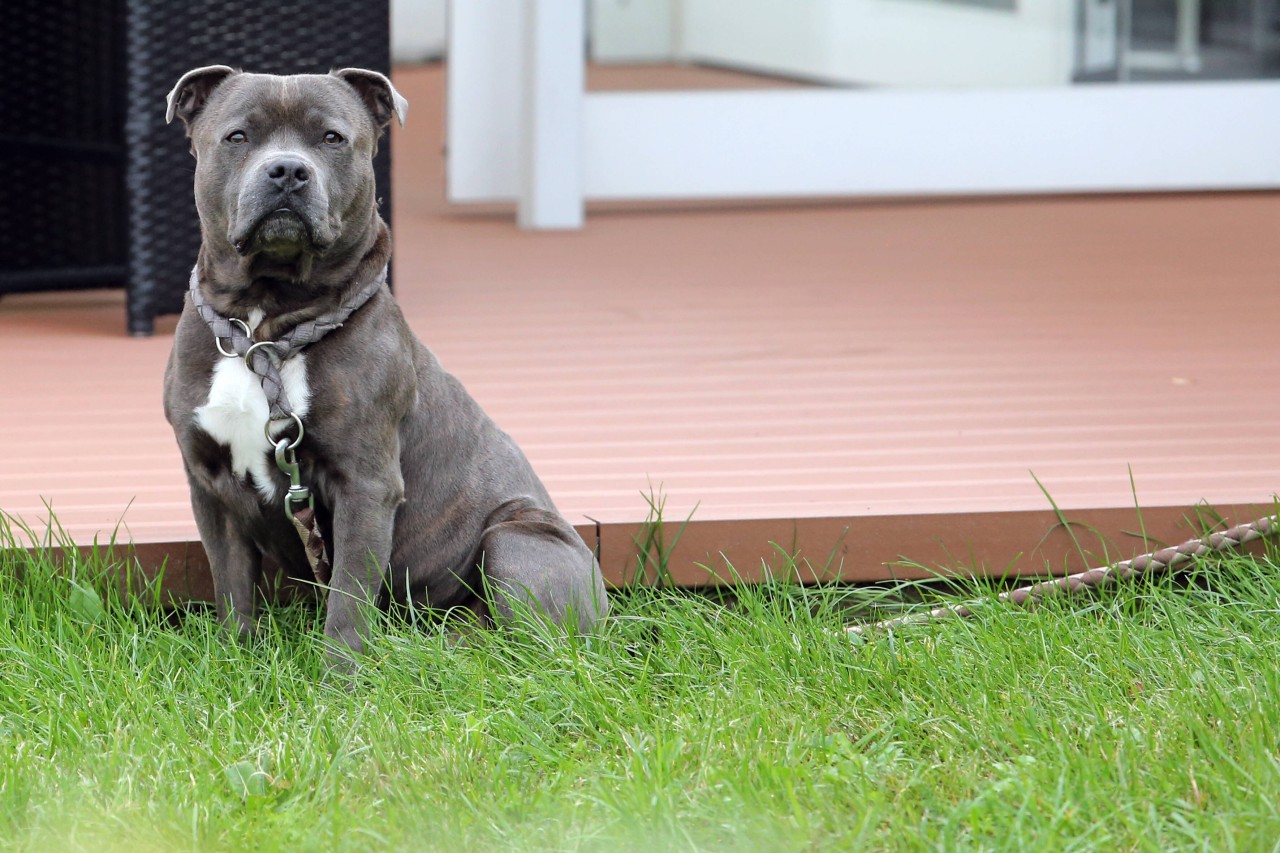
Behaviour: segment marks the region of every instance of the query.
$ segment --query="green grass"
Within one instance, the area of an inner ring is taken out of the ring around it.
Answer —
[[[572,849],[602,850],[727,849],[1274,849],[1280,830],[1280,563],[1273,557],[1226,558],[1199,566],[1190,578],[1144,580],[1101,597],[1050,604],[1032,613],[989,605],[975,619],[918,626],[861,644],[840,633],[851,607],[887,595],[883,590],[807,589],[782,584],[736,589],[732,603],[650,587],[615,596],[616,614],[599,637],[557,637],[533,626],[450,645],[440,629],[382,623],[355,688],[325,681],[319,615],[302,604],[268,609],[259,638],[247,646],[224,643],[211,614],[198,609],[176,618],[143,599],[121,599],[102,578],[112,567],[99,558],[79,559],[56,573],[47,554],[0,553],[0,844],[17,849],[159,850]]]

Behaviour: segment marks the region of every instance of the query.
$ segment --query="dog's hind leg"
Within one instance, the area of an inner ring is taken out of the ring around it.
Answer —
[[[483,559],[482,571],[491,619],[500,624],[528,611],[543,615],[560,626],[572,620],[580,631],[589,631],[609,610],[602,578],[594,556],[567,521],[554,512],[539,508],[526,498],[506,502],[491,517],[481,540]]]

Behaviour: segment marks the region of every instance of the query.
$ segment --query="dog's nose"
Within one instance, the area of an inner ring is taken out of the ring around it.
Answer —
[[[296,158],[281,158],[271,162],[265,167],[268,180],[278,190],[283,193],[289,192],[300,188],[306,184],[310,177],[310,171],[306,163]]]

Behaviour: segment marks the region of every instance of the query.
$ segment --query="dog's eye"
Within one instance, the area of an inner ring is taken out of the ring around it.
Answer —
[[[345,141],[344,137],[340,134],[334,131],[329,131],[324,135],[323,140],[325,143],[333,145],[339,144]]]
[[[237,130],[229,134],[225,137],[225,141],[229,143],[238,145],[247,142],[247,136],[243,131]]]

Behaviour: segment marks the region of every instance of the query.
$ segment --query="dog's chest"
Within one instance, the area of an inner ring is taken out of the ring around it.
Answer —
[[[269,414],[269,407],[258,376],[249,369],[242,358],[220,358],[215,364],[206,403],[194,410],[196,424],[216,441],[228,448],[232,471],[241,480],[249,479],[264,499],[271,501],[277,497],[277,488],[272,472],[275,466],[270,457],[272,449],[264,430]],[[298,417],[306,417],[310,400],[305,353],[299,353],[281,365],[280,374],[290,404]],[[249,325],[255,329],[261,318],[256,311]]]

